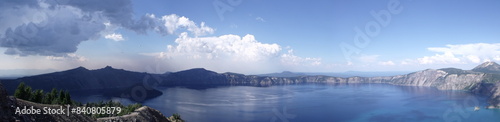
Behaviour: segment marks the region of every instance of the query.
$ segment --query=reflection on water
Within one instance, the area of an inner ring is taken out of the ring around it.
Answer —
[[[399,86],[384,84],[340,84],[314,85],[310,85],[294,85],[263,87],[239,86],[218,87],[208,88],[194,89],[175,87],[177,88],[162,88],[164,95],[158,97],[144,102],[143,104],[152,107],[161,111],[166,115],[170,115],[174,113],[178,113],[185,119],[189,121],[381,121],[385,122],[390,121],[500,121],[500,114],[499,110],[490,110],[484,109],[474,112],[473,110],[474,106],[483,106],[487,105],[484,97],[477,96],[461,91],[441,91],[431,87]],[[117,98],[108,98],[97,96],[78,97],[78,99],[84,101],[94,101],[106,99],[113,99],[128,103],[131,101]]]

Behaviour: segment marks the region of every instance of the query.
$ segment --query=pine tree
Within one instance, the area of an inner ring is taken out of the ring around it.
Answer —
[[[58,98],[57,98],[59,102],[55,104],[64,104],[65,100],[64,102],[65,98],[65,94],[63,90],[62,89],[59,91],[59,95]]]
[[[15,92],[14,96],[20,99],[22,99],[38,103],[47,104],[59,104],[64,105],[68,104],[77,105],[82,103],[78,103],[72,100],[70,95],[68,91],[66,90],[58,90],[54,87],[51,92],[46,93],[45,94],[43,90],[39,89],[34,90],[29,86],[28,86],[23,82],[21,82]]]
[[[18,86],[16,90],[15,91],[14,96],[17,98],[21,99],[25,98],[26,94],[25,91],[25,87],[26,87],[24,82],[21,82]]]
[[[59,97],[57,90],[58,89],[53,88],[50,94],[52,96],[51,103],[52,104],[57,104],[59,102],[58,95]]]
[[[30,86],[26,86],[25,91],[24,89],[24,93],[26,93],[24,97],[22,98],[20,98],[26,100],[30,101],[32,96],[32,88]]]
[[[70,95],[68,91],[66,91],[65,94],[65,103],[63,104],[72,104],[71,96]]]
[[[30,101],[38,103],[41,103],[44,96],[43,90],[38,89],[34,91],[33,90],[32,96],[30,100]]]
[[[54,97],[57,91],[58,90],[54,88],[50,91],[52,92],[45,93],[47,94],[43,96],[45,96],[43,99],[42,103],[47,104],[52,104],[52,101],[53,103],[55,97]]]
[[[42,98],[42,102],[40,103],[45,104],[49,104],[49,94],[51,93],[47,93],[43,95],[45,96]]]

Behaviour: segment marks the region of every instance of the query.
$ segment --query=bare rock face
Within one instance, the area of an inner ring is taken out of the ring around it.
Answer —
[[[489,96],[488,103],[491,105],[487,107],[490,108],[500,108],[500,82],[495,82],[497,83],[481,83],[477,85],[477,86],[470,90],[474,93],[483,95],[488,96]]]
[[[446,76],[443,83],[436,86],[438,89],[443,90],[469,90],[473,87],[475,86],[483,80],[485,74],[481,73],[479,74],[450,74]]]
[[[389,83],[398,85],[417,86],[436,86],[443,83],[442,82],[443,78],[448,74],[446,72],[439,70],[431,69],[427,69],[429,70],[425,70],[408,74],[402,77],[392,78],[395,80],[393,80]]]
[[[283,85],[295,84],[310,83],[378,83],[387,83],[396,85],[415,86],[422,86],[435,87],[441,90],[466,90],[470,89],[475,86],[482,81],[485,77],[485,73],[475,72],[471,72],[464,70],[457,69],[453,69],[453,71],[436,69],[428,69],[426,70],[420,71],[404,75],[391,76],[385,77],[353,77],[343,78],[327,76],[310,76],[288,77],[279,77],[257,76],[234,75],[228,74],[223,74],[231,85],[247,85],[260,86]]]
[[[461,74],[454,72],[448,72],[443,70],[429,69],[405,75],[401,76],[395,76],[390,79],[395,79],[387,83],[398,85],[419,86],[428,86],[435,87],[441,90],[467,90],[474,86],[482,81],[485,75],[484,73],[465,73]]]
[[[499,108],[500,106],[500,82],[498,82],[494,84],[492,88],[491,86],[491,90],[490,88],[488,91],[491,95],[489,100],[488,100],[491,105],[497,108]]]

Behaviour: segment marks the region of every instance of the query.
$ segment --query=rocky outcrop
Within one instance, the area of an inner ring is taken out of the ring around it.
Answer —
[[[2,84],[0,82],[0,120],[9,121],[14,121],[17,119],[14,116],[14,103],[8,95],[6,90],[4,88]]]
[[[478,73],[462,74],[452,73],[442,70],[429,69],[405,75],[401,76],[394,76],[390,78],[393,79],[387,82],[388,83],[397,85],[418,86],[430,86],[435,87],[441,90],[465,90],[469,89],[479,83],[484,79],[484,73]]]

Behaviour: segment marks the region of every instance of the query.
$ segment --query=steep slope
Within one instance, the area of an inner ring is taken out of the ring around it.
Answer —
[[[484,73],[478,73],[476,72],[464,73],[469,71],[465,71],[458,69],[454,69],[451,71],[448,69],[437,69],[439,70],[431,69],[420,71],[401,76],[394,76],[390,78],[392,79],[389,83],[398,85],[421,86],[430,86],[435,87],[441,90],[467,90],[474,86],[483,80],[485,75]]]

